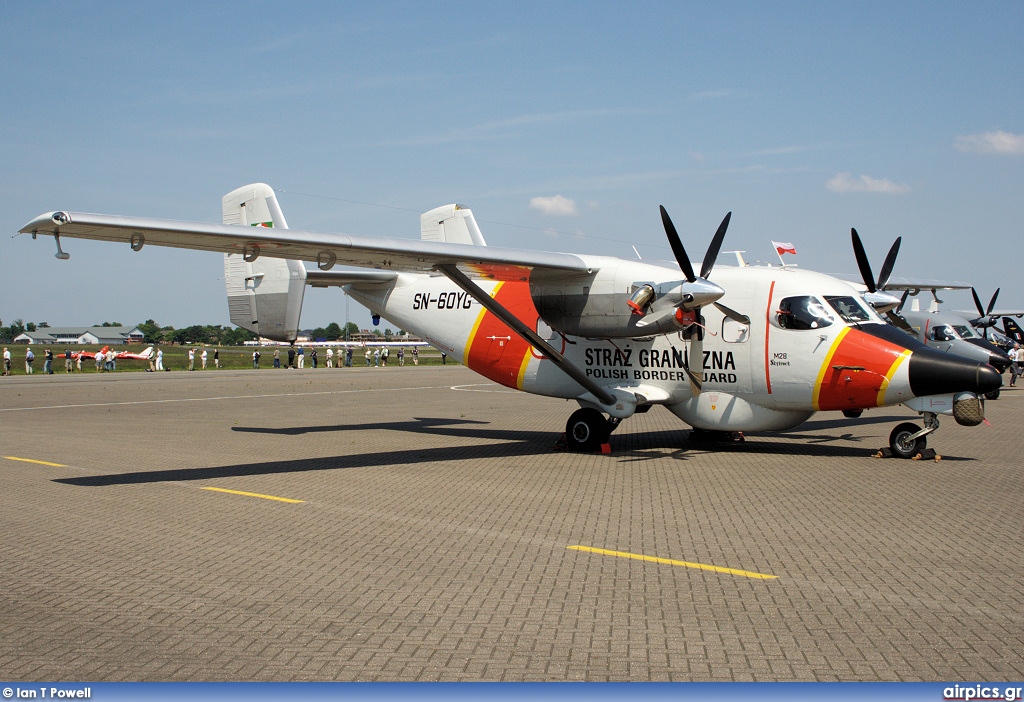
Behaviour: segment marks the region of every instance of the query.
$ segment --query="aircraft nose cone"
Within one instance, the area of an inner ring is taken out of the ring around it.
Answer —
[[[987,362],[995,368],[1000,374],[1009,368],[1012,362],[1007,354],[994,344],[986,340],[976,338],[966,339],[971,344],[980,348],[987,352],[989,356]]]
[[[989,393],[1002,386],[1002,378],[998,371],[987,363],[981,363],[928,348],[919,348],[911,354],[909,368],[909,379],[912,392],[918,397],[963,392],[973,392],[977,394]]]

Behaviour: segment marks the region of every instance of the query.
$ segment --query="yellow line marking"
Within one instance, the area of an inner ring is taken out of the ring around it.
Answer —
[[[9,460],[25,462],[37,464],[54,467],[67,467],[66,465],[57,463],[50,462],[39,460],[30,459],[11,456],[5,456],[3,457]]]
[[[259,498],[289,503],[302,503],[306,501],[262,494],[214,487],[203,487],[200,489],[231,494]]]
[[[696,569],[757,579],[769,580],[778,578],[778,576],[705,564],[675,560],[626,552],[614,551],[578,545],[567,546],[568,549],[644,561]]]

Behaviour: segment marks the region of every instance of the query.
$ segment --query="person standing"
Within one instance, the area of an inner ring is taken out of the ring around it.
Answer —
[[[11,356],[10,352],[6,346],[3,350],[3,376],[11,376]]]
[[[156,354],[151,351],[148,356],[148,361],[149,367],[146,372],[155,372],[155,358]]]
[[[1008,387],[1015,387],[1017,377],[1021,375],[1024,370],[1024,350],[1019,343],[1015,343],[1010,353],[1010,357],[1012,362],[1010,367],[1011,377],[1011,381]]]
[[[404,364],[404,348],[400,346],[397,353],[398,361],[398,365],[403,368]]]
[[[95,363],[96,371],[99,372],[103,371],[106,360],[105,353],[101,350],[96,352],[94,358]]]
[[[273,354],[273,368],[280,368],[280,350],[277,348],[275,348]]]
[[[290,346],[287,353],[288,359],[288,369],[294,368],[295,360],[295,350],[294,346]]]
[[[73,372],[73,362],[71,350],[67,347],[64,354],[65,360],[65,370],[67,374]]]
[[[446,352],[442,351],[441,354],[442,361],[442,365],[446,365],[446,362],[447,356]]]
[[[219,369],[219,348],[216,348],[213,357],[215,368]]]
[[[26,351],[25,362],[26,374],[33,374],[33,368],[34,354],[29,346]]]
[[[345,354],[345,367],[352,367],[353,348],[347,346]]]
[[[208,354],[207,350],[204,348],[201,353],[201,367],[204,371],[207,367]]]
[[[326,358],[326,368],[331,369],[333,366],[333,359],[334,353],[332,348],[328,347],[325,352]]]
[[[311,360],[312,366],[315,370],[318,366],[318,354],[316,348],[311,348]]]
[[[75,361],[78,372],[82,370],[82,354],[78,353],[76,361]]]
[[[304,351],[303,347],[299,346],[297,350],[297,368],[301,369],[304,368]]]
[[[418,347],[414,347],[412,350],[412,354],[413,360],[414,365],[418,366],[419,356]]]
[[[252,355],[253,359],[253,369],[259,369],[259,365],[260,353],[258,350],[254,350]]]
[[[162,349],[158,349],[156,353],[156,371],[164,371],[163,362],[163,353]]]
[[[190,348],[188,352],[188,371],[194,371],[195,353],[195,348]]]
[[[51,349],[47,348],[44,352],[44,374],[53,374],[52,364],[53,362],[53,354]]]

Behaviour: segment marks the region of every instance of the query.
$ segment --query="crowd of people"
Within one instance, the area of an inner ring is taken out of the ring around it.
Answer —
[[[65,373],[81,371],[83,358],[94,360],[96,372],[116,372],[117,353],[111,349],[94,352],[73,352],[69,347],[63,352]],[[308,355],[305,347],[293,344],[284,352],[287,368],[305,369],[307,354],[311,368],[318,368],[321,350],[316,347],[309,347]],[[210,350],[206,348],[192,347],[187,350],[187,369],[191,371],[207,369],[211,360],[214,368],[221,368],[220,348]],[[323,352],[326,368],[353,367],[354,347],[337,348],[327,347]],[[366,346],[363,353],[366,366],[388,366],[392,349],[386,346],[374,347]],[[157,347],[149,356],[147,372],[170,370],[164,364],[163,348]],[[24,354],[25,374],[34,374],[36,356],[29,345]],[[48,348],[44,350],[42,374],[53,374],[54,353]],[[3,350],[3,376],[12,375],[12,353],[6,346]],[[282,368],[282,348],[275,348],[273,352],[273,368]],[[404,366],[407,353],[405,347],[399,347],[395,352],[398,366]],[[254,369],[260,368],[261,349],[257,348],[252,351],[252,365]],[[409,353],[414,365],[419,365],[419,348],[413,347]],[[447,362],[446,354],[442,354],[442,361]]]
[[[354,347],[338,348],[326,347],[324,354],[326,368],[353,367]],[[365,366],[386,367],[392,350],[386,346],[372,348],[367,345],[364,349]],[[301,369],[306,367],[306,351],[304,346],[288,346],[285,356],[285,368]],[[318,368],[320,359],[318,347],[310,347],[308,355],[311,368]],[[280,347],[273,350],[273,368],[282,368],[282,353]],[[399,347],[395,354],[399,366],[405,366],[406,351],[404,347]],[[419,349],[413,346],[411,353],[413,365],[419,365]],[[261,353],[257,348],[252,355],[254,369],[258,369]],[[442,354],[442,359],[446,361],[446,355]]]

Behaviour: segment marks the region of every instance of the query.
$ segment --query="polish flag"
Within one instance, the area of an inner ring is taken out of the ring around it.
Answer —
[[[777,251],[780,256],[785,253],[796,254],[797,252],[794,245],[788,242],[780,242],[772,241],[773,246],[775,247]]]

